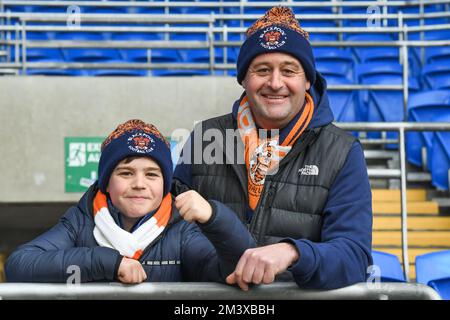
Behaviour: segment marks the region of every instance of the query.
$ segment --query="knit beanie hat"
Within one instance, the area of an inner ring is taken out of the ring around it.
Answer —
[[[158,163],[163,175],[164,183],[164,196],[168,193],[171,187],[173,172],[173,167],[171,155],[170,146],[168,142],[155,126],[143,122],[142,120],[131,120],[119,125],[103,142],[101,148],[101,153],[98,170],[98,182],[100,190],[105,194],[111,174],[119,162],[128,157],[133,156],[140,156],[149,157]]]
[[[259,19],[251,26],[246,31],[246,39],[241,47],[237,62],[237,79],[239,84],[241,84],[246,75],[248,67],[256,56],[266,53],[279,52],[290,54],[299,60],[311,85],[315,83],[316,73],[315,62],[311,46],[310,46],[308,33],[300,27],[299,23],[296,19],[294,14],[290,8],[278,6],[270,9],[264,16]]]

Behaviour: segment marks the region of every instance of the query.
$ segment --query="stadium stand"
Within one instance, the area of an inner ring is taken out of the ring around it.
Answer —
[[[449,190],[450,176],[450,132],[435,132],[433,136],[431,152],[432,157],[430,161],[430,168],[432,180],[432,184],[438,188],[445,190]],[[446,115],[441,116],[439,121],[450,122],[450,112]]]
[[[445,90],[436,90],[434,91],[425,91],[414,94],[409,101],[408,110],[408,121],[413,122],[437,122],[442,121],[441,117],[450,114],[450,92]],[[426,170],[430,170],[429,165],[432,154],[431,152],[432,146],[433,133],[429,132],[411,132],[407,134],[407,157],[409,162],[417,166],[421,166]]]
[[[79,7],[79,12],[89,18],[79,29],[66,31],[67,7],[62,0],[50,5],[19,5],[13,0],[0,0],[0,54],[0,74],[38,75],[79,77],[86,76],[130,76],[135,77],[158,76],[162,77],[236,75],[234,68],[245,29],[272,5],[262,5],[256,1],[139,1],[118,5],[111,1],[88,1]],[[325,77],[330,88],[329,99],[337,122],[387,123],[407,121],[416,125],[425,122],[450,122],[450,0],[437,3],[417,0],[394,4],[386,1],[374,2],[385,16],[381,21],[378,32],[367,32],[367,6],[345,6],[346,1],[330,1],[326,7],[323,1],[317,1],[317,6],[306,6],[300,0],[271,2],[292,5],[295,13],[302,17],[301,25],[310,32],[318,69]],[[448,300],[448,279],[444,281],[425,263],[442,263],[425,258],[437,256],[434,251],[450,250],[450,217],[439,214],[450,205],[442,205],[441,198],[449,200],[450,132],[406,132],[407,175],[408,191],[402,195],[397,178],[372,179],[374,220],[373,251],[375,263],[381,267],[383,281],[414,281],[417,273],[417,281],[431,286]],[[369,169],[402,170],[398,154],[401,150],[398,131],[383,133],[370,131],[359,134],[365,148]],[[407,197],[407,228],[402,225],[402,197]],[[427,40],[419,44],[406,43],[405,47],[397,40]],[[408,231],[406,253],[402,245],[402,232]],[[45,19],[45,14],[60,14],[60,20]],[[404,263],[406,256],[409,272],[405,275],[399,263]],[[340,18],[350,14],[356,17]]]
[[[416,266],[417,282],[429,285],[437,291],[443,299],[450,300],[450,250],[436,252],[420,255],[416,257]]]

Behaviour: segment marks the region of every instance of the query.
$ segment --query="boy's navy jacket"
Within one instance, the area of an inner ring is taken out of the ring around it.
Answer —
[[[211,281],[224,282],[226,277],[233,272],[240,257],[246,249],[255,246],[255,242],[244,226],[228,207],[216,201],[209,201],[213,209],[213,215],[207,223],[203,224],[188,223],[181,218],[176,208],[172,208],[172,215],[168,225],[161,235],[146,249],[139,260],[146,272],[148,282]],[[55,226],[34,240],[17,248],[8,259],[5,266],[6,279],[10,282],[65,282],[73,273],[73,265],[80,268],[81,282],[102,281],[116,281],[118,268],[122,258],[117,250],[99,246],[93,235],[94,224],[92,201],[98,189],[95,184],[86,192],[77,205],[70,208]],[[118,223],[118,210],[110,210],[113,218]]]

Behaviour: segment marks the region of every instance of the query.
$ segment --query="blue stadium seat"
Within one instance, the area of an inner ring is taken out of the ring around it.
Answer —
[[[179,55],[178,50],[174,49],[152,49],[151,52],[151,59],[152,63],[167,63],[180,62],[181,60],[180,56]]]
[[[335,120],[339,122],[354,122],[359,120],[357,117],[356,99],[355,92],[351,90],[327,90],[330,106],[333,112]],[[349,84],[353,83],[344,77],[331,74],[324,73],[320,71],[323,76],[325,77],[327,84],[337,85],[340,84]]]
[[[429,47],[425,49],[425,60],[426,64],[436,63],[447,64],[445,65],[450,65],[450,46],[447,46],[443,47]],[[450,39],[450,36],[447,38]]]
[[[102,77],[140,77],[149,75],[147,70],[125,69],[103,69],[101,70],[93,70],[89,72],[89,76]]]
[[[450,131],[438,131],[433,135],[433,139],[431,153],[431,159],[430,168],[432,179],[432,184],[436,187],[443,190],[449,190],[449,182],[450,176],[449,172],[450,168]],[[446,122],[450,123],[450,111],[447,115],[443,115],[439,117],[439,121]]]
[[[27,48],[26,54],[27,62],[31,62],[46,61],[50,62],[55,61],[63,61],[63,56],[61,50],[58,48]],[[51,39],[48,32],[27,32],[26,35],[27,40],[46,41],[52,40]],[[11,49],[11,61],[15,61],[15,51],[13,46]],[[19,57],[22,58],[22,53],[20,49],[19,53]],[[11,36],[14,40],[15,35]]]
[[[335,67],[335,70],[343,74],[348,80],[353,81],[354,77],[353,72],[354,74],[354,61],[352,57],[352,53],[350,50],[333,48],[331,47],[318,47],[313,49],[314,54],[317,65],[329,65]]]
[[[83,74],[78,70],[74,70],[54,69],[28,69],[26,73],[27,75],[31,75],[35,76],[39,75],[40,76],[79,76]]]
[[[375,90],[360,93],[360,114],[364,117],[367,113],[367,121],[374,122],[400,122],[404,120],[403,91]],[[378,63],[372,63],[370,64],[362,64],[356,66],[357,81],[362,84],[373,85],[401,85],[403,81],[403,68],[400,64]],[[420,89],[417,80],[413,78],[409,78],[409,86],[410,92],[415,92]],[[387,139],[398,139],[398,132],[387,132]],[[380,138],[380,134],[376,132],[369,132],[367,137],[376,138]],[[397,144],[389,144],[385,147],[392,148],[397,148]]]
[[[308,31],[309,28],[336,28],[336,24],[334,21],[328,20],[302,20],[301,23],[301,27]],[[338,39],[338,34],[336,33],[328,33],[310,32],[309,35],[310,41],[337,41]]]
[[[355,56],[361,64],[362,63],[377,60],[380,56],[388,57],[399,56],[398,48],[394,47],[352,47],[352,52],[353,50]],[[348,41],[370,42],[377,41],[393,41],[394,39],[392,35],[386,34],[374,34],[369,33],[365,34],[352,34],[344,35],[344,39]]]
[[[112,41],[158,41],[163,40],[163,35],[156,33],[132,32],[128,32],[126,33],[113,33],[111,37]],[[135,62],[139,62],[144,63],[148,61],[147,53],[147,49],[143,48],[144,49],[137,48],[135,49],[119,49],[120,54],[122,59],[126,61]],[[154,50],[160,50],[158,49],[152,49],[152,54]]]
[[[424,254],[416,257],[416,281],[419,283],[425,284],[433,288],[438,292],[442,299],[450,300],[450,250],[444,250],[446,251],[441,251]]]
[[[177,14],[184,14],[189,15],[187,14],[205,15],[216,14],[220,14],[220,8],[216,7],[173,7],[175,8],[171,8],[170,13]]]
[[[381,273],[380,277],[381,282],[405,282],[405,279],[402,267],[398,258],[396,255],[391,254],[379,251],[372,250],[373,265],[379,267]]]
[[[189,50],[179,50],[179,53],[183,62],[196,63],[209,63],[210,59],[210,53],[209,49],[191,49]],[[222,48],[215,48],[214,53],[215,63],[223,63],[224,53]],[[230,50],[232,48],[228,48],[227,58],[229,63],[235,62],[233,55],[232,55],[230,61],[230,54],[233,54]]]
[[[444,89],[446,90],[450,90],[450,65],[446,64],[436,63],[428,64],[423,67],[422,76],[423,81],[426,88],[434,90]]]
[[[129,7],[128,9],[128,13],[131,14],[150,14],[154,15],[159,14],[164,14],[165,12],[165,11],[164,7]]]
[[[128,13],[128,8],[124,7],[113,7],[93,6],[85,6],[81,8],[81,12],[83,13],[94,14],[124,14]]]
[[[4,8],[4,12],[9,12],[7,11],[14,12],[19,12],[17,13],[24,12],[22,13],[28,12],[32,12],[33,10],[33,6],[29,5],[24,6],[22,5],[5,5]]]
[[[205,76],[209,75],[209,70],[168,70],[156,69],[152,71],[153,76],[170,77],[182,77],[201,76]]]
[[[427,91],[413,94],[409,97],[408,108],[408,121],[413,122],[433,122],[440,121],[441,117],[450,114],[450,91],[442,90],[435,90],[433,91]],[[429,132],[408,132],[406,135],[406,146],[407,158],[409,162],[417,166],[423,166],[422,155],[422,148],[425,147],[427,151],[427,159],[428,169],[431,162],[433,133]]]
[[[121,58],[117,49],[113,49],[93,48],[66,48],[62,50],[64,57],[66,61],[75,62],[103,62],[111,60],[120,60]],[[101,41],[105,40],[103,35],[98,33],[88,32],[58,32],[54,35],[56,40],[90,41]]]
[[[69,7],[63,6],[33,6],[31,10],[33,11],[31,12],[37,13],[41,12],[42,13],[67,13],[67,8]]]

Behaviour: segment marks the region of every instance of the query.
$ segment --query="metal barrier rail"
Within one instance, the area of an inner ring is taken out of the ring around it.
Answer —
[[[282,283],[278,282],[268,285],[256,286],[246,292],[234,287],[213,283],[144,283],[137,285],[126,285],[118,283],[92,283],[75,285],[59,284],[4,283],[0,283],[0,299],[14,299],[28,300],[69,299],[109,300],[114,299],[167,300],[346,300],[441,300],[439,294],[430,287],[422,284],[404,283],[359,283],[348,287],[332,290],[308,290],[300,289],[294,282]]]
[[[189,2],[185,1],[175,2],[168,1],[162,2],[146,2],[112,1],[33,1],[33,5],[40,6],[64,6],[73,5],[77,6],[116,7],[121,7],[125,6],[132,7],[220,7],[226,8],[233,7],[247,7],[251,8],[266,7],[271,7],[284,3],[294,7],[367,7],[371,6],[394,7],[408,7],[425,6],[439,4],[449,4],[450,0],[436,0],[432,2],[424,2],[423,0],[407,1],[359,1],[355,2],[339,1],[307,1],[295,2],[286,0],[284,1],[266,1],[257,3],[244,1],[224,2],[220,1],[202,2]],[[6,6],[11,5],[30,5],[30,1],[10,0],[0,0],[0,4]]]

